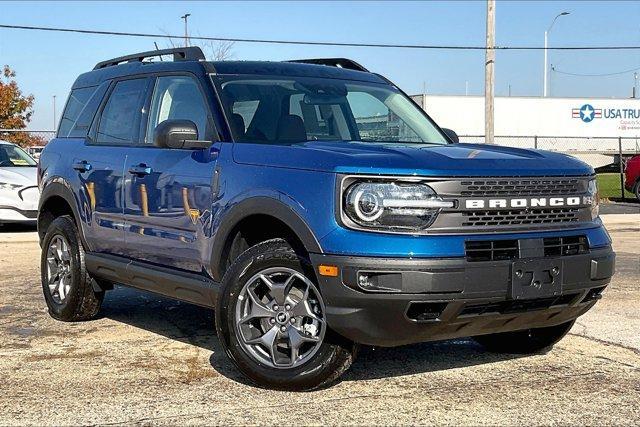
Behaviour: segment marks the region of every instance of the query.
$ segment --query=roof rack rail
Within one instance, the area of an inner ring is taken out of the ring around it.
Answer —
[[[345,58],[317,58],[313,59],[309,59],[291,60],[286,62],[311,64],[331,66],[341,68],[354,70],[359,71],[369,72],[370,71],[358,63],[352,60]]]
[[[173,61],[191,61],[204,60],[205,57],[202,51],[199,47],[194,46],[192,47],[187,47],[166,49],[143,52],[124,56],[115,58],[100,62],[93,68],[95,70],[117,65],[124,62],[141,62],[147,58],[158,57],[164,55],[173,55]]]

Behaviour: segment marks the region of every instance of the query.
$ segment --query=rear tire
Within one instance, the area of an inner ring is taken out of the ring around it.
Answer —
[[[47,229],[42,245],[41,266],[41,277],[44,296],[50,315],[57,320],[72,322],[92,319],[97,315],[104,297],[104,291],[97,292],[94,288],[93,280],[86,271],[84,257],[85,253],[76,225],[70,216],[62,216],[55,219]]]
[[[636,184],[634,190],[635,197],[636,197],[639,202],[640,200],[640,179]]]
[[[223,347],[237,368],[254,383],[265,388],[296,391],[309,390],[327,385],[339,378],[349,367],[355,358],[358,346],[334,333],[327,328],[324,305],[309,261],[298,254],[281,238],[260,243],[243,252],[230,266],[223,279],[223,289],[216,311],[216,328]]]
[[[522,354],[530,354],[544,352],[548,351],[567,334],[576,321],[574,320],[555,326],[540,328],[535,328],[518,331],[484,335],[473,337],[475,340],[489,351],[499,353]]]

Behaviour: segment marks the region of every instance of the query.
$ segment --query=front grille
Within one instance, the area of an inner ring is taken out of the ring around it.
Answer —
[[[520,313],[532,311],[548,309],[556,306],[569,305],[576,299],[577,294],[573,293],[555,297],[543,298],[528,300],[513,300],[467,306],[460,312],[459,317],[466,316],[477,316],[485,314],[503,314]]]
[[[544,255],[547,257],[574,255],[588,252],[588,246],[586,236],[567,236],[563,237],[543,238],[544,246]]]
[[[588,243],[585,235],[580,236],[568,236],[537,239],[482,240],[465,242],[465,254],[467,261],[472,262],[501,261],[518,259],[522,257],[555,257],[568,256],[589,253]],[[520,246],[523,246],[529,255],[525,254],[521,256],[520,251]],[[520,245],[524,241],[530,244],[525,245]],[[532,255],[532,249],[537,256]]]
[[[578,222],[580,209],[576,208],[556,208],[552,209],[506,210],[508,211],[490,210],[462,212],[463,219],[462,226],[469,227],[515,226],[533,224],[561,224],[569,222]]]
[[[504,260],[509,260],[518,258],[519,249],[518,240],[498,240],[496,241],[469,241],[465,242],[465,250],[467,260],[472,262]]]
[[[561,195],[568,194],[575,194],[580,192],[580,179],[576,178],[556,179],[537,178],[515,179],[506,179],[472,180],[461,182],[462,188],[460,195],[467,197],[515,196]]]

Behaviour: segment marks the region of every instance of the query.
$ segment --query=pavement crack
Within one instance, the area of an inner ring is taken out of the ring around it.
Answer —
[[[636,355],[640,355],[640,350],[636,348],[622,344],[601,339],[590,336],[589,335],[571,332],[567,335],[577,336],[592,341],[602,344],[612,346],[623,349],[631,351]],[[584,329],[586,330],[586,326]]]

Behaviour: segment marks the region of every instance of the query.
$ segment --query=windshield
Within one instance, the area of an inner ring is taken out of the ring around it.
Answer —
[[[32,157],[19,147],[13,145],[5,144],[0,144],[0,167],[32,167],[37,165],[36,161]]]
[[[242,142],[275,143],[292,143],[316,140],[331,141],[357,141],[379,143],[448,144],[446,138],[414,103],[391,85],[322,78],[294,77],[212,76],[217,85],[232,131],[234,140]]]

